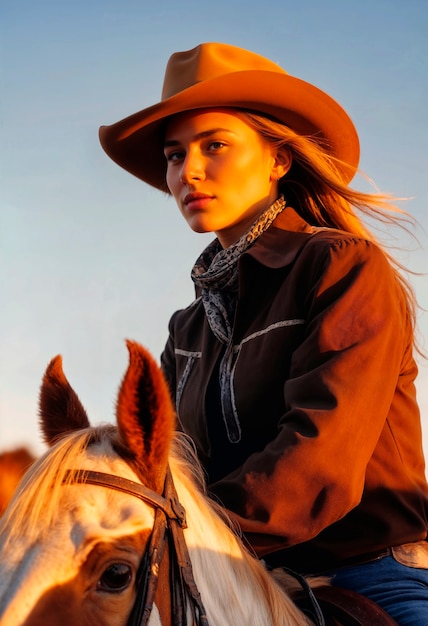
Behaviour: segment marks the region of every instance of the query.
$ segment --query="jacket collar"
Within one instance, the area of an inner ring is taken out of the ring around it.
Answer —
[[[315,234],[319,229],[311,226],[291,207],[286,207],[275,220],[266,232],[262,234],[250,248],[245,252],[243,256],[250,256],[266,267],[275,268],[283,267],[293,262],[300,250],[305,245],[309,238]]]

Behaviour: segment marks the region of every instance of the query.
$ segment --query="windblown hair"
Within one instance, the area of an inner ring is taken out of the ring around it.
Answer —
[[[350,167],[328,153],[314,137],[300,135],[280,122],[250,111],[237,110],[235,114],[258,132],[269,142],[279,149],[288,149],[292,157],[292,167],[279,182],[279,189],[288,203],[312,226],[338,229],[368,240],[377,244],[389,261],[405,297],[413,330],[416,325],[417,302],[413,287],[400,272],[408,270],[390,255],[358,215],[358,211],[364,216],[385,224],[398,225],[409,232],[404,223],[412,223],[416,222],[409,214],[395,205],[396,199],[389,194],[360,192],[348,186],[345,181],[344,174],[349,173]]]

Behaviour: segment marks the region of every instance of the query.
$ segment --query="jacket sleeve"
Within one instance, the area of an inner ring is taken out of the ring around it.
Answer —
[[[304,339],[293,353],[290,375],[284,382],[285,413],[278,424],[278,435],[263,450],[250,456],[243,465],[220,481],[210,486],[210,490],[229,510],[259,555],[309,540],[342,517],[359,504],[363,493],[368,463],[372,458],[384,428],[388,428],[387,419],[398,384],[404,353],[411,351],[411,327],[404,294],[385,255],[376,245],[360,239],[349,237],[326,244],[314,238],[313,245],[307,247],[302,284],[307,291],[305,307],[306,329]]]

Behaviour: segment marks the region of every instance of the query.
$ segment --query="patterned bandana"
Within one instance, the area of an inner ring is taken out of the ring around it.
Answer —
[[[257,239],[262,233],[266,231],[275,219],[284,209],[287,203],[281,195],[266,211],[262,213],[245,234],[234,244],[226,249],[222,248],[217,238],[207,246],[195,263],[191,275],[193,282],[202,289],[202,299],[208,321],[212,331],[219,341],[227,344],[232,335],[232,327],[236,304],[238,287],[238,261],[241,256]]]
[[[223,249],[217,239],[207,246],[196,262],[191,274],[193,282],[202,289],[202,300],[209,325],[216,338],[227,346],[219,366],[220,399],[223,419],[229,441],[237,444],[241,438],[241,428],[238,415],[233,397],[233,378],[232,374],[235,356],[232,338],[232,330],[238,294],[238,261],[241,256],[257,239],[262,233],[266,231],[275,219],[284,209],[287,203],[281,195],[253,224],[249,230],[231,247]]]

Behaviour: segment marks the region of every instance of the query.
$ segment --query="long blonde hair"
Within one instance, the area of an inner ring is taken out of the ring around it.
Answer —
[[[298,134],[282,123],[255,112],[237,109],[235,114],[279,149],[288,149],[292,157],[292,164],[288,172],[279,182],[279,189],[286,199],[288,205],[292,206],[310,225],[339,229],[376,243],[383,252],[389,261],[405,297],[413,331],[416,326],[417,301],[413,287],[401,273],[410,271],[390,255],[356,212],[385,224],[398,225],[410,232],[403,222],[414,223],[415,221],[409,214],[394,204],[394,197],[388,194],[360,192],[348,186],[346,182],[349,177],[349,166],[330,155],[315,138]]]

